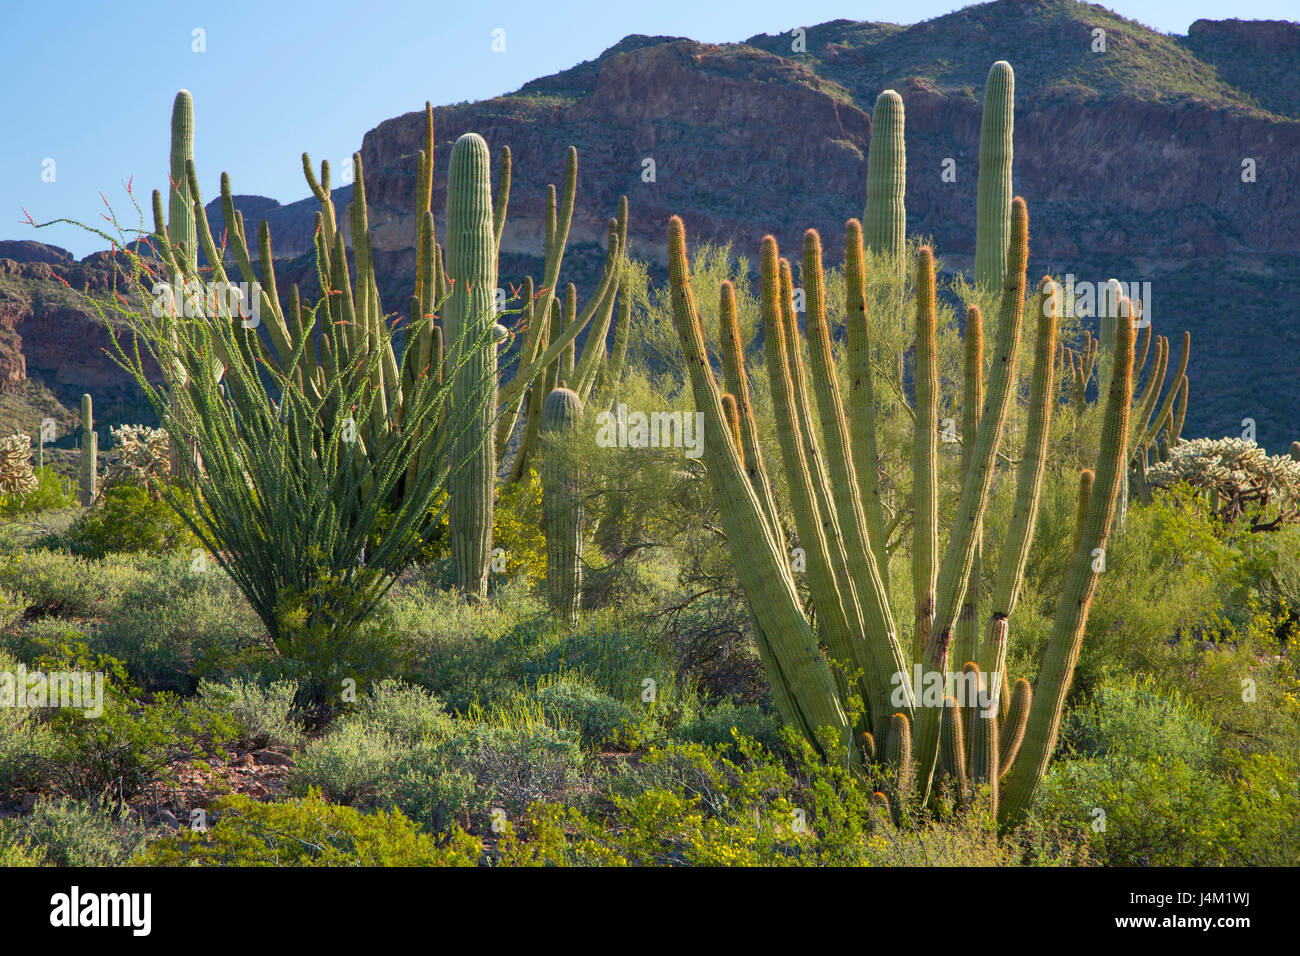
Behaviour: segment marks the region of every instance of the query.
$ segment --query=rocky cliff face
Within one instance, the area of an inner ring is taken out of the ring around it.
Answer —
[[[1031,208],[1031,271],[1152,283],[1150,315],[1166,335],[1190,328],[1193,336],[1191,433],[1237,432],[1241,418],[1255,418],[1263,442],[1280,447],[1300,436],[1300,378],[1294,357],[1300,344],[1300,162],[1300,25],[1282,22],[1198,21],[1184,38],[1161,35],[1095,6],[1059,0],[1000,0],[912,26],[837,21],[791,33],[714,46],[672,37],[630,36],[597,58],[496,99],[436,109],[436,211],[441,208],[450,144],[464,131],[481,132],[495,152],[509,144],[515,166],[502,276],[531,267],[542,245],[544,186],[561,178],[566,146],[580,150],[580,180],[571,241],[594,260],[621,193],[630,197],[632,253],[662,265],[667,217],[682,214],[691,238],[729,240],[751,255],[767,231],[794,250],[805,227],[818,227],[834,257],[846,217],[862,215],[871,108],[879,91],[894,87],[903,97],[907,116],[909,230],[932,237],[948,268],[968,268],[973,255],[980,107],[985,72],[994,60],[1006,58],[1017,68],[1015,187]],[[422,142],[422,111],[381,122],[362,142],[371,221],[388,303],[405,301],[413,257],[414,152]],[[299,257],[310,250],[314,202],[285,205],[243,196],[238,202],[249,224],[268,218],[278,256]],[[941,177],[947,160],[955,162],[955,182]],[[347,186],[334,195],[341,212],[350,196]],[[25,349],[29,366],[51,362]],[[1104,31],[1105,50],[1096,50],[1097,29]]]

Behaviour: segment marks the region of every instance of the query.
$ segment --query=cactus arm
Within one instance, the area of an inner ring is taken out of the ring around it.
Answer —
[[[1043,305],[1037,318],[1037,338],[1028,404],[1028,418],[1012,516],[1003,539],[991,605],[990,636],[993,623],[999,619],[1004,622],[1014,611],[1023,582],[1036,526],[1043,477],[1046,467],[1053,404],[1054,378],[1053,356],[1055,352],[1060,288],[1046,276],[1039,287],[1043,292]],[[990,640],[980,654],[985,673],[1003,675],[1005,671],[1006,641]]]
[[[846,602],[851,599],[859,608],[848,619],[860,618],[866,626],[856,641],[849,637],[856,664],[863,669],[871,714],[882,716],[889,711],[889,698],[893,676],[908,669],[870,542],[850,450],[850,439],[827,325],[821,243],[817,231],[810,229],[805,233],[803,274],[807,295],[807,333],[814,386],[829,466],[830,488],[846,550],[854,591],[841,591]]]
[[[1051,634],[1044,652],[1021,747],[1002,793],[999,822],[1005,829],[1022,821],[1036,789],[1045,774],[1058,734],[1061,715],[1083,640],[1090,603],[1097,585],[1097,573],[1094,569],[1094,549],[1104,548],[1112,526],[1120,477],[1126,467],[1133,360],[1133,328],[1127,315],[1121,315],[1116,334],[1116,346],[1093,489],[1083,530],[1059,599]]]
[[[184,274],[197,275],[197,228],[193,210],[193,197],[190,193],[187,164],[193,161],[194,109],[191,94],[186,90],[180,90],[175,97],[171,121],[169,216],[166,232]]]
[[[497,349],[478,347],[494,322],[494,298],[497,285],[497,265],[490,183],[490,156],[485,140],[471,132],[457,139],[449,164],[446,211],[447,244],[444,268],[452,290],[445,308],[449,367],[452,371],[452,400],[457,416],[466,416],[464,427],[457,429],[453,455],[459,466],[449,483],[452,564],[458,590],[472,598],[486,598],[490,566],[496,469],[492,429],[497,407],[495,400],[475,405],[486,382],[495,389]]]
[[[778,259],[775,239],[764,237],[760,270],[762,317],[769,378],[778,433],[799,543],[806,553],[809,587],[822,631],[833,656],[843,665],[857,662],[853,635],[862,633],[861,617],[850,617],[858,608],[852,597],[853,584],[836,517],[827,498],[828,483],[812,435],[807,398],[798,351],[798,340],[792,302],[792,286],[788,262]],[[833,674],[841,692],[848,690],[842,670]],[[870,697],[864,694],[862,699],[870,706]]]
[[[906,244],[906,213],[905,204],[906,160],[904,130],[904,106],[901,96],[893,90],[885,90],[877,97],[872,115],[872,128],[868,148],[866,193],[867,197],[862,223],[866,248],[875,253],[886,253],[893,256],[900,268]]]
[[[915,421],[913,445],[913,530],[912,567],[914,607],[913,660],[920,659],[928,642],[936,604],[938,534],[938,480],[937,476],[938,386],[934,264],[932,250],[927,246],[920,249],[917,255],[914,398]]]
[[[975,436],[978,429],[980,409],[984,401],[983,358],[983,324],[982,313],[977,305],[970,305],[967,309],[964,343],[964,372],[961,468],[959,475],[963,478],[968,467],[973,443],[967,436]],[[958,660],[978,660],[979,585],[982,572],[982,529],[977,531],[976,549],[957,619],[955,637]]]
[[[1190,332],[1184,330],[1182,348],[1177,370],[1172,379],[1172,385],[1156,413],[1141,434],[1137,443],[1139,447],[1150,444],[1171,412],[1175,401],[1179,395],[1188,365],[1190,349]]]
[[[965,747],[963,723],[960,709],[954,697],[946,696],[943,702],[943,711],[941,719],[941,736],[940,751],[943,770],[953,779],[958,805],[964,807],[968,801],[968,790],[969,784],[967,772],[968,761]]]
[[[98,445],[93,416],[93,402],[90,394],[83,394],[81,401],[82,433],[80,440],[80,479],[79,486],[81,507],[87,508],[92,506],[97,496],[97,461]]]
[[[826,726],[839,735],[852,754],[856,750],[848,720],[837,697],[835,684],[803,612],[787,561],[767,531],[760,504],[730,443],[705,439],[705,459],[724,529],[736,555],[738,574],[752,609],[784,676],[793,711],[782,716],[802,729],[821,753],[818,731]],[[711,372],[690,279],[690,269],[686,258],[684,225],[675,215],[669,222],[669,265],[674,317],[697,408],[704,412],[706,435],[723,435],[725,426],[719,394]]]
[[[1025,299],[1025,274],[1028,250],[1028,213],[1023,200],[1018,197],[1012,203],[1012,234],[1000,308],[992,375],[973,450],[970,468],[965,477],[953,527],[939,570],[935,616],[922,664],[927,671],[943,674],[946,670],[954,617],[973,561],[976,529],[986,504],[996,455],[1013,388]],[[937,752],[940,707],[918,707],[913,737],[922,796],[927,798]]]
[[[552,453],[545,455],[543,465],[543,506],[547,561],[547,586],[550,605],[565,621],[577,621],[581,601],[583,513],[581,490],[575,464],[564,448],[553,448]],[[546,398],[543,408],[542,430],[545,441],[571,440],[582,421],[583,411],[581,399],[574,391],[557,387]]]
[[[881,495],[879,485],[879,458],[875,423],[874,374],[870,357],[871,345],[866,309],[865,258],[862,226],[855,218],[846,222],[846,252],[845,277],[847,298],[846,337],[849,380],[848,414],[854,468],[859,484],[860,498],[867,522],[867,531],[884,591],[889,592],[889,570]]]
[[[750,482],[760,502],[770,535],[781,553],[786,553],[787,545],[758,437],[757,425],[753,412],[748,376],[744,366],[744,353],[738,321],[734,287],[730,280],[724,280],[720,285],[719,322],[725,386],[734,397],[739,420],[740,442],[744,461]]]
[[[1022,742],[1032,700],[1032,690],[1028,681],[1022,678],[1017,680],[1011,693],[1008,712],[1000,718],[998,764],[1000,777],[1005,779],[1015,760]]]
[[[504,146],[501,153],[497,194],[493,209],[494,221],[494,242],[498,255],[505,224],[510,193],[512,171],[511,152],[509,146]]]

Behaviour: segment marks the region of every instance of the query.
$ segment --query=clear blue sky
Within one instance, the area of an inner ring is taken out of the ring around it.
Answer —
[[[496,96],[595,56],[630,33],[668,34],[721,43],[841,18],[912,23],[968,5],[952,0],[803,0],[799,4],[769,0],[524,0],[506,3],[489,0],[319,0],[315,2],[140,0],[0,0],[0,63],[3,70],[4,134],[0,144],[0,239],[30,238],[68,248],[81,257],[104,243],[71,226],[34,230],[20,223],[24,206],[38,222],[64,216],[87,223],[100,217],[100,190],[124,213],[132,212],[121,185],[129,179],[147,212],[149,192],[166,184],[169,110],[177,88],[189,88],[196,101],[196,154],[205,201],[216,195],[219,172],[229,170],[236,191],[292,201],[307,194],[299,161],[303,149],[337,168],[359,147],[363,134],[384,119],[421,107],[426,99],[437,105]],[[1167,33],[1182,33],[1197,18],[1293,19],[1297,0],[1115,0],[1107,7]],[[492,30],[505,29],[506,52],[492,53]],[[206,52],[192,52],[194,29],[205,31]],[[55,182],[42,182],[45,160],[54,159]]]

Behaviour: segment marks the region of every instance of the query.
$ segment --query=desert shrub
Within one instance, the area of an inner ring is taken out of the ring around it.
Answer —
[[[238,734],[234,721],[227,714],[201,701],[186,701],[172,694],[161,693],[143,702],[120,661],[92,651],[73,629],[65,629],[61,634],[49,634],[46,649],[34,658],[33,667],[47,672],[68,671],[95,675],[96,691],[102,685],[102,700],[84,701],[83,708],[53,707],[45,718],[58,743],[49,776],[61,793],[83,799],[109,797],[119,804],[154,783],[166,781],[171,767],[181,761],[201,756],[226,745]]]
[[[331,801],[371,807],[394,807],[433,830],[442,830],[454,819],[484,827],[488,808],[499,805],[514,813],[533,800],[557,795],[573,784],[582,760],[575,733],[555,730],[541,723],[503,728],[451,719],[434,696],[418,688],[385,681],[363,700],[357,710],[338,719],[325,736],[309,744],[296,759],[292,783],[300,793],[316,786]]]
[[[232,716],[239,730],[241,744],[253,748],[273,747],[290,748],[302,743],[303,733],[291,714],[298,686],[290,681],[281,681],[265,686],[250,680],[235,679],[226,684],[204,681],[198,687],[198,699],[216,709],[224,709]]]
[[[634,749],[642,745],[655,731],[650,709],[643,706],[639,709],[575,680],[561,678],[548,680],[535,691],[535,698],[549,722],[559,726],[572,727],[578,731],[584,744],[591,747],[611,746]]]
[[[33,867],[47,865],[44,853],[40,848],[31,846],[19,838],[17,833],[7,833],[5,828],[0,825],[0,868]]]
[[[0,587],[0,631],[7,629],[21,619],[29,605],[29,601],[22,593],[5,588]]]
[[[1201,865],[1212,861],[1206,836],[1226,796],[1226,788],[1212,768],[1216,747],[1213,731],[1181,698],[1159,694],[1150,681],[1113,681],[1099,687],[1089,705],[1070,710],[1062,726],[1062,746],[1066,759],[1052,766],[1035,803],[1039,817],[1074,829],[1101,861],[1114,865]]]
[[[86,510],[73,524],[69,531],[69,546],[74,554],[91,558],[101,558],[108,554],[146,552],[153,554],[164,554],[199,547],[199,542],[172,504],[153,498],[143,486],[123,483],[112,486],[105,491],[99,507]],[[190,507],[186,492],[177,491],[178,499]]]
[[[121,865],[144,843],[145,833],[143,826],[123,807],[109,808],[65,798],[40,800],[29,814],[0,824],[11,831],[7,837],[0,834],[0,844],[7,840],[20,841],[37,852],[46,865],[81,867]]]
[[[53,510],[72,508],[78,504],[69,480],[48,467],[33,469],[34,485],[25,493],[0,493],[0,517],[7,518]]]
[[[132,584],[140,581],[140,575],[130,558],[118,558],[97,562],[49,550],[11,552],[0,559],[0,586],[22,593],[29,603],[25,611],[28,616],[93,617],[104,616],[114,609],[123,592]]]
[[[0,703],[0,795],[16,788],[36,790],[46,782],[58,751],[58,743],[52,731],[35,710]],[[19,667],[18,660],[0,649],[0,682],[10,675],[16,680]]]
[[[610,793],[612,809],[588,815],[572,807],[536,804],[509,829],[498,850],[500,862],[509,865],[547,864],[652,865],[1011,865],[1031,853],[1048,862],[1075,861],[1080,857],[1073,847],[1052,849],[1041,842],[1000,841],[989,814],[978,814],[897,826],[869,804],[875,780],[864,780],[840,764],[819,761],[805,742],[787,731],[783,736],[795,770],[754,740],[734,734],[731,752],[688,743],[647,752],[639,785]]]
[[[680,728],[678,732],[683,739],[709,747],[724,747],[727,754],[739,753],[733,750],[736,735],[758,741],[766,750],[779,753],[783,748],[779,720],[752,704],[737,704],[731,701],[723,701],[716,705],[707,707]]]
[[[257,670],[273,655],[265,628],[225,573],[211,561],[194,562],[188,555],[174,555],[162,557],[136,556],[133,560],[141,575],[124,589],[111,614],[96,623],[90,640],[94,647],[125,661],[135,681],[146,691],[163,690],[188,693],[194,690],[200,675],[218,679]]]
[[[323,723],[342,706],[344,691],[364,692],[377,682],[404,672],[410,649],[383,604],[364,614],[361,608],[367,599],[349,585],[345,577],[321,569],[310,587],[302,591],[291,588],[282,591],[276,604],[276,647],[278,654],[263,671],[268,678],[298,681],[298,705]]]
[[[354,808],[327,803],[317,791],[310,791],[304,798],[264,804],[239,794],[222,798],[212,804],[214,822],[206,833],[184,830],[152,842],[132,860],[132,864],[152,866],[202,865],[206,866],[475,866],[481,851],[478,841],[458,830],[440,842],[419,831],[398,811],[361,812]]]

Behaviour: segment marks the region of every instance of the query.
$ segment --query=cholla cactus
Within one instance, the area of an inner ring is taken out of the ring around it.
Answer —
[[[1233,521],[1242,516],[1251,505],[1260,506],[1250,518],[1252,531],[1275,530],[1300,518],[1300,463],[1285,455],[1270,456],[1254,442],[1236,438],[1210,439],[1203,438],[1180,442],[1170,450],[1170,461],[1157,463],[1147,474],[1151,486],[1166,488],[1184,482],[1196,490],[1207,493],[1215,509],[1224,520]]]
[[[164,429],[138,425],[123,425],[110,429],[119,460],[110,465],[108,477],[109,482],[130,481],[145,484],[168,481],[171,474],[170,444],[168,434]]]
[[[20,432],[0,439],[0,493],[9,496],[25,496],[37,488],[38,482],[30,463],[31,451],[31,437]]]

